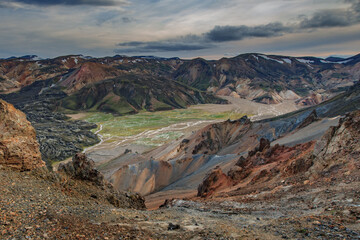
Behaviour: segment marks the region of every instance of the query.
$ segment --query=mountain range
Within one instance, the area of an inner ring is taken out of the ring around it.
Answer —
[[[63,56],[52,59],[37,60],[33,57],[12,58],[0,60],[0,93],[4,94],[14,92],[37,81],[52,79],[51,84],[45,87],[59,86],[69,96],[61,102],[63,108],[73,110],[96,110],[120,114],[135,113],[142,109],[151,111],[175,108],[183,108],[190,104],[203,103],[216,103],[225,102],[215,96],[229,96],[248,99],[263,103],[278,103],[288,99],[297,99],[302,106],[318,103],[332,96],[357,81],[359,77],[359,68],[360,54],[346,59],[333,58],[325,59],[313,57],[297,57],[270,55],[252,53],[243,54],[233,58],[223,58],[219,60],[207,60],[199,58],[190,60],[184,60],[176,58],[134,57],[119,56],[99,58],[91,58],[78,55]]]

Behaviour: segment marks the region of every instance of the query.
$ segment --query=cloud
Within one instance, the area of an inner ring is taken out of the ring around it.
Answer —
[[[115,50],[116,53],[143,52],[154,52],[177,51],[183,51],[200,50],[212,48],[216,46],[215,43],[241,40],[245,38],[258,37],[264,38],[278,36],[284,33],[293,31],[292,29],[284,26],[280,23],[276,22],[265,25],[260,25],[251,27],[243,25],[241,26],[215,26],[212,30],[200,35],[195,35],[191,34],[171,39],[156,41],[151,41],[147,42],[137,41],[124,42],[117,44],[120,48]]]
[[[188,34],[190,35],[181,36],[177,38],[169,39],[165,40],[144,42],[140,41],[135,41],[125,42],[117,44],[120,48],[115,50],[116,53],[147,52],[151,52],[184,51],[190,51],[207,49],[215,47],[215,45],[208,41],[202,36],[194,35]]]
[[[285,27],[282,23],[276,22],[274,23],[270,23],[266,25],[260,25],[252,27],[246,26],[245,25],[239,26],[215,26],[212,30],[205,34],[208,39],[215,42],[219,42],[232,41],[241,40],[245,38],[256,37],[270,37],[282,35],[283,33],[292,31],[290,27]]]
[[[320,28],[337,27],[341,27],[350,26],[359,22],[359,20],[355,12],[347,10],[341,10],[335,9],[337,10],[325,10],[317,12],[310,18],[305,19],[300,22],[300,27],[305,29],[308,28]]]
[[[121,18],[123,23],[129,23],[133,21],[133,19],[128,17],[123,17]]]
[[[146,52],[165,52],[186,51],[190,51],[207,49],[212,48],[215,46],[211,44],[197,43],[173,42],[171,41],[154,41],[152,42],[127,42],[118,44],[118,46],[126,46],[131,48],[120,48],[115,50],[116,53],[128,53],[135,52],[133,53]]]
[[[360,0],[344,0],[345,3],[351,3],[350,8],[346,9],[334,9],[322,10],[315,12],[313,16],[305,18],[299,23],[299,27],[304,29],[311,28],[320,28],[341,27],[352,26],[352,25],[360,23]]]
[[[80,5],[101,6],[114,6],[121,5],[127,3],[127,1],[123,0],[15,0],[11,1],[4,1],[4,3],[1,3],[0,6],[7,7],[11,7],[11,3],[13,2],[23,4],[34,5],[43,6],[62,5],[66,5],[73,6]]]
[[[96,24],[99,26],[107,22],[109,22],[114,20],[120,16],[122,12],[121,12],[117,10],[111,10],[109,11],[101,12],[94,16],[94,17],[96,20]]]
[[[145,42],[139,41],[122,42],[116,46],[121,47],[116,50],[117,53],[124,52],[155,52],[178,51],[186,51],[206,49],[216,47],[218,43],[234,41],[238,41],[250,38],[268,38],[280,36],[291,33],[300,33],[305,32],[309,29],[317,30],[335,27],[348,27],[360,23],[360,0],[342,0],[346,3],[352,4],[349,8],[317,10],[313,15],[307,17],[302,15],[295,23],[285,25],[280,22],[273,22],[266,24],[252,26],[242,25],[237,26],[231,25],[220,26],[218,25],[206,32],[198,35],[192,35],[180,36],[176,38],[154,41]]]

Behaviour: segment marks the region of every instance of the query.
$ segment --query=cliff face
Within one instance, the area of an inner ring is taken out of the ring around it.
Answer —
[[[13,105],[9,104],[2,100],[0,100],[0,165],[8,166],[8,167],[19,170],[31,170],[36,168],[45,166],[45,163],[42,161],[38,143],[36,140],[36,134],[34,129],[30,123],[26,118],[26,115],[19,110],[15,109]]]
[[[315,157],[314,166],[310,169],[309,176],[313,179],[321,178],[325,176],[339,175],[344,174],[349,175],[359,171],[360,167],[359,157],[360,155],[360,146],[359,142],[360,136],[360,111],[358,110],[348,114],[340,120],[339,125],[334,127],[330,127],[323,137],[316,144],[313,153]]]

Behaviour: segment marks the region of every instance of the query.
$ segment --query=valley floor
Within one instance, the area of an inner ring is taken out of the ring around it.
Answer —
[[[202,104],[190,106],[188,109],[168,111],[152,113],[141,113],[134,115],[119,117],[115,117],[110,114],[96,113],[82,113],[67,115],[74,119],[80,119],[92,122],[98,124],[98,128],[96,132],[101,139],[100,143],[88,148],[84,150],[91,159],[95,161],[97,165],[103,165],[123,154],[125,150],[130,150],[133,152],[142,153],[164,144],[190,135],[194,132],[210,124],[223,121],[229,119],[237,119],[244,115],[248,115],[254,121],[276,116],[300,109],[292,100],[283,101],[283,103],[271,105],[253,102],[249,100],[231,97],[222,97],[230,102],[230,104]],[[56,170],[59,163],[57,163],[54,166]],[[71,161],[70,159],[63,162]]]

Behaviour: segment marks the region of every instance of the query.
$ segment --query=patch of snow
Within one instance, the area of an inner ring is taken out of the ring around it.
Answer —
[[[315,62],[312,60],[297,58],[296,59],[296,60],[302,63],[310,64]]]
[[[258,60],[258,56],[254,55],[252,55],[255,59],[256,57],[257,62]]]
[[[37,56],[31,59],[37,61],[39,60],[41,60],[43,59]]]
[[[286,63],[291,64],[292,63],[291,59],[285,58],[281,59]]]
[[[76,64],[78,64],[78,58],[74,58],[75,65]]]
[[[320,60],[321,63],[334,63],[329,61],[324,60]]]
[[[270,60],[275,61],[279,63],[283,64],[283,62],[279,60],[267,57],[268,56],[262,55],[258,55],[261,57],[267,60]]]
[[[79,58],[84,59],[88,59],[86,60],[90,59],[94,59],[93,58],[92,56],[87,56],[79,55]]]
[[[62,59],[62,62],[65,63],[67,62],[67,59]]]
[[[353,60],[351,59],[347,60],[338,62],[335,63],[343,64],[347,63]]]

